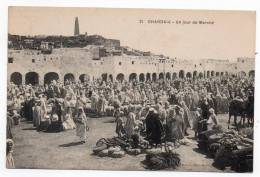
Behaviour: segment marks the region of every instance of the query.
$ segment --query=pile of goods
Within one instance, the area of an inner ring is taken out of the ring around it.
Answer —
[[[125,151],[129,146],[129,145],[123,138],[115,137],[113,138],[106,138],[108,139],[103,138],[97,141],[96,145],[93,149],[93,153],[101,157],[106,157],[106,156],[114,158],[120,158],[124,156],[125,155]]]
[[[207,135],[203,140],[204,141],[199,141],[199,148],[202,148],[207,151],[208,155],[214,158],[214,165],[219,168],[223,170],[227,167],[231,167],[232,170],[240,172],[252,172],[253,168],[253,139],[247,138],[252,136],[252,131],[248,130],[242,130],[238,132],[234,130],[230,130],[225,132],[220,132]]]
[[[177,146],[173,143],[170,142],[164,143],[159,147],[157,148],[149,148],[146,145],[145,141],[140,140],[138,147],[131,141],[123,137],[115,137],[111,138],[103,138],[97,141],[96,145],[93,149],[93,154],[98,156],[100,157],[104,157],[121,158],[125,156],[125,154],[134,155],[138,155],[146,152],[146,156],[144,161],[142,162],[147,169],[159,170],[168,168],[175,169],[180,165],[180,159],[179,154],[175,153],[174,150]]]
[[[101,139],[97,141],[96,145],[93,149],[93,153],[96,155],[104,157],[104,156],[108,156],[112,157],[113,151],[118,152],[119,150],[122,155],[121,157],[123,157],[125,154],[126,153],[130,155],[138,155],[144,153],[147,148],[149,143],[145,140],[141,138],[137,137],[133,135],[131,139],[129,139],[125,137],[121,137],[105,138],[101,138]]]
[[[179,165],[180,167],[180,159],[179,154],[176,153],[170,150],[165,152],[151,153],[147,154],[143,163],[145,166],[145,168],[153,170],[160,170],[169,168],[174,169],[176,169]]]

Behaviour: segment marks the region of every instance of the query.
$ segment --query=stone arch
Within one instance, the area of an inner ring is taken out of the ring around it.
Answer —
[[[10,81],[14,83],[16,85],[21,85],[22,83],[22,74],[18,72],[13,72],[15,73],[12,73],[10,77]]]
[[[201,71],[199,74],[199,78],[203,78],[204,75]]]
[[[157,79],[157,75],[158,74],[154,73],[152,75],[152,81],[156,81]]]
[[[44,76],[44,84],[50,84],[54,79],[55,81],[59,80],[59,75],[55,72],[48,72],[50,73],[46,73]]]
[[[129,76],[129,81],[133,81],[137,79],[137,74],[135,73],[131,73]]]
[[[255,77],[255,70],[250,70],[248,74],[249,77]]]
[[[26,72],[25,79],[25,84],[38,85],[39,83],[39,74],[35,72],[28,72],[27,74]]]
[[[103,73],[101,76],[103,82],[104,80],[106,82],[108,77],[107,73]]]
[[[73,74],[72,73],[68,73],[64,75],[64,83],[69,82],[74,82],[75,80],[75,78]]]
[[[196,78],[197,76],[197,71],[194,71],[193,74],[193,78]]]
[[[161,73],[159,73],[159,80],[162,79],[164,79],[164,75],[161,71]]]
[[[226,71],[225,74],[227,76],[230,74]]]
[[[211,71],[211,77],[215,76],[215,71]]]
[[[192,76],[193,75],[189,72],[187,72],[186,76],[187,78],[191,78]]]
[[[147,82],[149,80],[150,82],[151,78],[151,74],[149,72],[148,74],[147,72],[146,77]]]
[[[171,80],[171,76],[170,72],[167,72],[166,74],[166,78],[167,80]]]
[[[90,76],[87,74],[82,74],[79,76],[79,80],[83,83],[86,82],[90,80]]]
[[[175,71],[172,75],[172,80],[176,79],[177,77],[177,73]]]
[[[207,71],[207,78],[211,77],[210,76],[210,71]]]
[[[109,79],[112,83],[113,81],[113,75],[111,74],[109,74]]]
[[[145,80],[145,76],[142,72],[139,76],[139,80],[140,82],[144,82]]]
[[[124,79],[124,74],[120,73],[119,73],[116,78],[116,80],[122,82]]]
[[[242,71],[241,70],[238,74],[239,77],[246,77],[246,72]]]
[[[182,70],[180,70],[179,73],[179,78],[184,78],[185,74],[186,73]]]

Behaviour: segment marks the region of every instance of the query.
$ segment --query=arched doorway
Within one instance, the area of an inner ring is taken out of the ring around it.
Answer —
[[[210,71],[207,71],[207,78],[211,77],[210,76]]]
[[[225,74],[227,76],[230,74],[226,71]]]
[[[158,74],[154,73],[152,75],[152,81],[156,81],[157,79],[157,75]]]
[[[39,83],[39,77],[38,73],[34,72],[28,72],[25,76],[25,84],[38,85]]]
[[[203,78],[203,73],[201,72],[200,71],[199,76],[200,79]]]
[[[146,75],[146,80],[149,81],[151,80],[151,75],[152,74],[148,73]]]
[[[164,79],[164,74],[163,73],[159,73],[159,80],[162,79]]]
[[[240,71],[238,74],[239,77],[246,77],[246,73],[244,71]]]
[[[220,76],[223,76],[224,74],[224,72],[222,72],[221,71]]]
[[[22,74],[18,72],[15,72],[11,74],[10,81],[14,83],[16,85],[21,85],[22,83]]]
[[[197,71],[194,71],[193,74],[193,78],[196,78],[197,76]]]
[[[113,77],[111,73],[109,76],[109,79],[112,83],[113,81]]]
[[[50,84],[53,80],[57,81],[59,79],[59,75],[57,73],[53,72],[48,72],[50,73],[45,74],[44,79],[44,84]]]
[[[89,75],[85,74],[81,74],[79,77],[79,80],[83,83],[89,81],[90,78]]]
[[[177,73],[175,71],[172,75],[172,80],[176,79],[177,77]]]
[[[135,81],[137,78],[137,74],[135,73],[131,73],[129,76],[129,81]]]
[[[64,75],[64,83],[69,82],[74,82],[75,80],[75,78],[73,74],[72,73],[68,73]]]
[[[145,77],[143,73],[142,72],[139,76],[139,80],[140,82],[144,82],[145,81]]]
[[[254,78],[255,76],[255,71],[254,70],[250,70],[248,76]]]
[[[168,71],[166,74],[166,80],[171,80],[171,75]]]
[[[184,78],[184,74],[185,74],[183,70],[180,70],[179,73],[179,78]]]
[[[122,82],[124,79],[124,74],[121,73],[117,75],[116,80]]]
[[[216,76],[219,77],[220,75],[220,73],[218,72],[216,72]]]
[[[211,77],[214,77],[215,76],[215,72],[213,71],[211,71]]]
[[[192,76],[190,72],[187,72],[186,76],[187,78],[191,78]]]
[[[103,82],[104,80],[106,82],[107,81],[107,77],[108,77],[107,73],[103,73],[101,76]]]

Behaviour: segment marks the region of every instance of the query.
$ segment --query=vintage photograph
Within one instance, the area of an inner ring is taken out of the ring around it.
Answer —
[[[254,116],[256,15],[255,11],[147,9],[69,7],[27,7],[10,6],[8,10],[8,43],[7,76],[6,168],[11,169],[119,170],[128,171],[157,170],[195,172],[227,172],[232,173],[253,172]]]

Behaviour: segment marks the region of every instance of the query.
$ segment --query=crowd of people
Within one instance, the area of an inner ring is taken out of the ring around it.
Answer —
[[[76,133],[82,143],[86,142],[87,138],[88,124],[88,117],[115,116],[115,131],[119,137],[124,136],[130,138],[139,137],[143,137],[148,141],[150,145],[159,145],[163,140],[172,141],[177,141],[188,135],[190,129],[194,131],[194,136],[197,137],[201,131],[212,129],[217,125],[219,125],[218,114],[225,114],[229,112],[229,105],[230,101],[235,99],[245,101],[250,97],[254,97],[254,80],[251,78],[242,78],[234,76],[226,76],[207,78],[188,78],[169,80],[163,80],[139,82],[135,80],[129,81],[104,81],[100,79],[89,81],[80,82],[68,81],[62,83],[57,80],[50,81],[51,83],[43,85],[16,85],[12,83],[8,84],[7,98],[8,96],[7,114],[7,136],[9,145],[13,143],[12,126],[19,124],[22,118],[33,124],[37,131],[62,131],[72,129],[76,129]],[[8,146],[8,153],[12,153],[12,147]],[[11,168],[14,163],[9,163]]]

